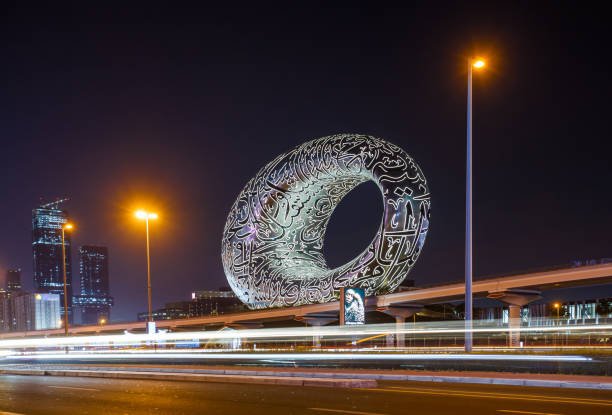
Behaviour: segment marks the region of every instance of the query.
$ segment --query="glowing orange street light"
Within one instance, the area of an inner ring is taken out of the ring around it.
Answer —
[[[479,59],[473,63],[473,67],[477,68],[481,68],[485,66],[485,61],[480,59]]]
[[[149,219],[155,220],[159,217],[156,213],[148,212],[144,210],[139,210],[135,212],[135,216],[139,219],[145,220],[146,224],[146,242],[147,264],[147,279],[148,301],[148,321],[151,322],[153,321],[152,317],[151,302],[151,290],[150,267],[150,254],[149,231]]]
[[[105,318],[101,318],[100,320],[99,318],[99,324],[102,325],[106,324],[106,320]]]
[[[65,223],[61,228],[62,232],[62,263],[63,273],[64,295],[64,328],[65,334],[67,337],[69,328],[68,321],[68,303],[67,298],[68,300],[67,285],[66,269],[65,256],[65,230],[73,230],[73,225],[69,223]]]
[[[557,312],[557,319],[559,320],[560,304],[558,303],[554,303],[554,308],[556,308]]]

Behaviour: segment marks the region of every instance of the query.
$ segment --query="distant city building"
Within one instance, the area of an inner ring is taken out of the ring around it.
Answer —
[[[224,314],[238,312],[247,310],[246,306],[242,302],[229,287],[223,287],[216,291],[212,290],[200,290],[192,292],[192,301],[188,303],[190,317]]]
[[[34,291],[41,293],[59,294],[61,302],[60,309],[63,316],[64,294],[64,288],[62,264],[62,227],[68,220],[67,211],[57,208],[62,201],[58,201],[40,206],[32,210],[32,222],[33,230],[32,235],[34,278]],[[72,310],[72,287],[71,246],[71,232],[65,232],[65,255],[68,309],[69,320],[71,320]]]
[[[557,318],[557,312],[560,319],[568,324],[584,324],[588,322],[598,324],[600,318],[609,319],[612,315],[612,298],[605,298],[601,299],[588,299],[568,301],[562,301],[558,303],[558,310],[554,307],[554,303],[546,302],[536,302],[521,307],[521,319],[523,324],[529,326],[548,325],[557,324],[553,321]],[[481,321],[494,321],[501,325],[507,324],[509,320],[509,313],[508,308],[500,305],[495,307],[474,307],[474,316]]]
[[[164,308],[152,311],[152,317],[154,321],[179,319],[188,317],[187,313],[183,307],[174,308],[169,305],[172,303],[168,303]],[[148,312],[142,312],[137,314],[138,321],[148,321]]]
[[[233,291],[232,291],[230,287],[222,287],[218,290],[199,290],[192,292],[191,297],[192,300],[210,299],[225,298],[237,298]]]
[[[592,265],[603,264],[612,263],[612,258],[598,258],[600,259],[579,260],[573,260],[571,263],[571,267],[576,267]]]
[[[10,297],[9,302],[14,323],[12,329],[16,331],[26,331],[52,329],[61,327],[62,321],[60,311],[60,297],[58,294],[38,293],[32,294],[22,293]]]
[[[21,294],[21,269],[9,269],[6,273],[6,289],[0,287],[0,332],[3,332],[15,330],[14,306],[11,302],[11,298]]]
[[[152,312],[152,316],[154,320],[163,320],[187,318],[199,317],[224,314],[236,312],[247,311],[246,306],[238,299],[230,288],[223,287],[218,290],[199,290],[191,293],[192,301],[183,301],[166,303],[165,307]],[[148,318],[148,312],[142,312],[137,315],[139,321],[146,321]]]
[[[107,247],[97,246],[83,246],[79,248],[80,264],[80,295],[73,298],[75,310],[75,322],[82,324],[97,324],[100,319],[110,320],[110,309],[113,304],[113,299],[110,295],[109,286],[109,278],[108,251]]]
[[[6,274],[6,278],[7,290],[13,292],[21,290],[21,269],[9,269]]]
[[[0,332],[4,332],[12,330],[10,306],[8,301],[12,293],[0,287]]]

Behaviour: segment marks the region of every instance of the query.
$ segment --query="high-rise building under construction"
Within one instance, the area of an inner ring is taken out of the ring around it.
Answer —
[[[65,200],[58,201],[42,205],[32,210],[32,235],[34,282],[34,290],[38,293],[48,293],[60,295],[60,309],[62,316],[64,312],[64,286],[62,262],[62,226],[69,221],[67,211],[60,209],[59,205]],[[70,232],[65,232],[65,257],[68,313],[70,321],[72,313],[72,271],[70,250],[71,246]]]

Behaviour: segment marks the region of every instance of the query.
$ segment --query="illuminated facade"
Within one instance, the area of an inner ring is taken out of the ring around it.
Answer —
[[[338,298],[340,287],[364,288],[366,296],[392,292],[400,285],[416,261],[422,249],[429,226],[430,196],[425,177],[415,161],[400,148],[386,141],[370,136],[350,134],[341,134],[313,140],[277,157],[263,168],[246,185],[232,207],[225,225],[222,242],[222,259],[225,272],[231,287],[238,297],[252,309],[328,302]],[[379,230],[369,247],[360,255],[348,263],[334,269],[328,269],[323,254],[323,245],[326,226],[335,208],[344,196],[359,184],[371,180],[377,184],[383,196],[384,213]]]
[[[56,294],[39,293],[31,294],[23,293],[11,297],[10,300],[13,312],[14,326],[14,331],[23,331],[40,330],[60,328],[62,324],[62,316],[60,313],[60,296]]]
[[[61,228],[68,220],[66,211],[46,205],[32,210],[33,241],[32,239],[34,276],[34,290],[40,293],[59,294],[61,303],[60,310],[63,316],[64,292],[62,261],[62,251]],[[68,300],[68,313],[70,321],[72,314],[72,287],[71,242],[70,232],[65,232],[65,257]]]
[[[74,297],[74,304],[76,312],[78,315],[77,322],[84,324],[96,324],[102,319],[109,320],[110,316],[110,309],[113,304],[113,299],[110,295],[109,286],[109,278],[108,251],[107,247],[97,246],[81,246],[79,249],[80,265],[80,295]]]

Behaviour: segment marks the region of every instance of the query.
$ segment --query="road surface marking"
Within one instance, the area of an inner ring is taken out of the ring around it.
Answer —
[[[78,387],[60,386],[47,386],[50,388],[70,389],[81,390],[96,391],[100,391],[99,389],[87,388]]]
[[[307,409],[318,411],[333,412],[350,414],[363,415],[386,415],[384,414],[368,412],[364,412],[347,410],[332,409],[324,408],[309,408]]]
[[[510,413],[517,414],[521,414],[540,415],[562,415],[560,414],[546,413],[538,412],[534,412],[515,410],[497,410],[497,412]]]
[[[496,392],[489,392],[479,391],[475,392],[463,390],[457,390],[451,389],[451,390],[435,388],[414,388],[390,386],[388,388],[404,391],[420,391],[443,392],[470,394],[475,393],[481,395],[503,396],[516,397],[541,398],[548,400],[558,400],[556,399],[566,400],[585,401],[594,402],[611,403],[612,401],[608,400],[603,400],[588,398],[579,398],[577,397],[569,398],[565,396],[541,395],[523,394]]]
[[[612,401],[602,400],[570,399],[566,398],[552,397],[547,399],[539,398],[533,398],[528,395],[485,395],[477,392],[475,393],[464,393],[442,392],[432,392],[420,390],[392,389],[388,389],[380,388],[376,389],[372,388],[362,388],[360,390],[379,391],[402,393],[426,394],[433,395],[452,396],[471,397],[496,399],[519,400],[533,401],[577,404],[588,405],[612,406]]]
[[[0,415],[23,415],[25,414],[11,412],[3,411],[0,410]]]

